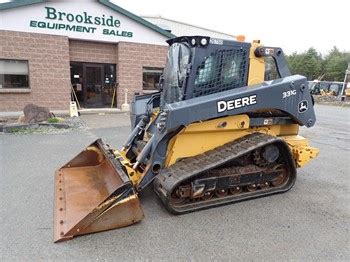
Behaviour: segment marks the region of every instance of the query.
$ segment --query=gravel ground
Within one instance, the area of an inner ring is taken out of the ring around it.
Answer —
[[[69,118],[64,118],[64,119],[63,123],[68,125],[72,127],[73,128],[84,128],[82,129],[88,128],[88,126],[84,120],[80,117],[71,117],[73,118],[67,117]]]
[[[317,95],[313,95],[315,102],[319,104],[337,106],[350,107],[350,101],[348,98],[344,101],[342,101],[336,96],[331,96],[323,95],[325,96]]]
[[[69,132],[73,129],[78,129],[76,128],[85,129],[88,127],[83,118],[77,117],[69,118],[71,117],[62,118],[58,123],[52,123],[44,122],[32,124],[28,125],[28,124],[19,123],[16,121],[6,123],[6,125],[2,127],[1,131],[14,135],[31,134],[56,134]],[[5,132],[3,129],[6,127],[11,127],[10,131]]]
[[[57,244],[52,243],[53,183],[53,171],[65,163],[95,139],[100,137],[114,147],[120,147],[130,131],[128,124],[128,117],[124,114],[81,117],[90,127],[57,134],[25,134],[19,135],[3,134],[0,138],[0,261],[74,260],[88,261],[179,260],[208,261],[212,260],[267,261],[301,260],[312,261],[350,261],[350,221],[349,194],[350,108],[335,107],[316,105],[317,125],[311,129],[301,128],[301,134],[309,138],[312,145],[319,148],[321,152],[318,158],[299,171],[297,183],[292,190],[287,193],[174,217],[166,211],[151,189],[144,191],[140,196],[146,219],[138,224],[125,228],[79,237],[70,241]]]

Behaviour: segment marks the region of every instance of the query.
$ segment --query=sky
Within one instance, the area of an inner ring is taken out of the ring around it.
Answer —
[[[161,0],[113,0],[112,2],[137,15],[155,15],[215,30],[234,35],[245,34],[247,42],[259,38],[265,45],[282,47],[288,55],[295,51],[302,52],[312,46],[325,55],[334,45],[343,51],[350,51],[350,34],[348,26],[350,20],[349,5],[346,0],[259,0],[233,0],[229,1],[219,0],[212,1],[178,0],[169,1]]]
[[[347,0],[253,0],[211,0],[204,0],[198,1],[192,0],[174,0],[170,1],[162,0],[112,0],[112,2],[137,15],[159,16],[199,26],[234,35],[245,35],[247,42],[258,38],[266,46],[282,47],[285,53],[302,52],[312,46],[324,55],[335,45],[342,51],[350,51],[350,33],[347,27],[350,21],[349,4],[346,4]],[[0,0],[0,3],[8,1]]]

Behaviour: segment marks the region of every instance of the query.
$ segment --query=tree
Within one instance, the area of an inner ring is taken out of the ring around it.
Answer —
[[[287,62],[292,74],[298,74],[306,76],[308,80],[313,80],[318,78],[324,74],[323,80],[330,81],[343,81],[346,68],[347,70],[348,63],[350,63],[350,52],[341,52],[337,47],[333,47],[333,48],[324,58],[319,54],[315,48],[311,47],[306,52],[300,53],[295,52],[287,57]]]
[[[316,50],[316,49],[312,47],[307,50],[307,51],[304,55],[303,59],[304,67],[304,74],[307,78],[308,80],[312,80],[317,79],[320,75],[322,71],[322,63],[323,65],[322,57]]]
[[[315,48],[311,47],[307,51],[300,54],[299,54],[295,52],[291,55],[287,57],[287,61],[292,74],[300,74],[306,76],[308,80],[313,80],[319,77],[322,72],[323,66],[322,56],[319,54]]]
[[[292,55],[288,56],[287,57],[287,62],[289,66],[289,68],[292,74],[302,74],[303,70],[303,55],[296,52],[295,51]]]
[[[345,71],[347,68],[348,64],[350,61],[350,53],[346,53],[340,52],[338,48],[334,46],[333,48],[325,58],[324,60],[325,80],[332,81],[343,81],[344,79]]]

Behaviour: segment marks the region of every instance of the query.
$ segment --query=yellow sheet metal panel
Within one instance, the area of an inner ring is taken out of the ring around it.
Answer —
[[[255,127],[249,128],[250,122],[248,115],[238,115],[236,116],[232,116],[201,122],[191,124],[178,133],[170,142],[167,153],[167,158],[165,164],[166,167],[174,164],[177,160],[185,157],[189,157],[201,154],[224,144],[254,132],[261,132],[267,134],[276,136],[283,135],[296,135],[298,131],[298,125],[295,124],[282,126],[278,125]]]
[[[294,135],[298,134],[299,126],[296,124],[290,124],[288,125],[270,125],[255,127],[250,128],[251,130],[251,132],[260,132],[271,135],[278,136]]]
[[[249,128],[250,120],[248,116],[244,114],[242,115],[224,117],[212,120],[194,123],[193,123],[186,127],[186,133],[203,132],[222,131],[220,130],[228,131],[230,130],[245,129]]]
[[[261,83],[264,81],[265,69],[265,64],[264,57],[256,57],[254,53],[255,49],[262,45],[257,41],[253,41],[253,42],[250,49],[250,58],[248,81],[248,85],[252,85]]]
[[[299,130],[299,125],[297,124],[292,124],[290,125],[280,125],[280,130],[279,135],[282,136],[289,135],[293,135],[298,134]]]
[[[194,156],[205,152],[216,147],[224,144],[245,135],[250,133],[246,131],[249,127],[249,117],[246,115],[239,115],[237,116],[232,116],[201,122],[191,124],[183,129],[179,134],[172,138],[168,147],[167,156],[165,166],[169,166],[175,163],[179,158]]]

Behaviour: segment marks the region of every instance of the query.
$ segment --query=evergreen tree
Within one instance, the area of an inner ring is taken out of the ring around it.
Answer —
[[[324,58],[319,54],[315,48],[311,47],[306,52],[300,53],[295,52],[290,55],[286,57],[288,65],[293,75],[294,74],[298,74],[306,76],[308,80],[313,80],[318,78],[324,74],[324,78],[321,80],[330,81],[343,81],[346,68],[347,70],[348,63],[350,63],[350,53],[346,52],[341,52],[337,47],[333,47],[333,48]]]
[[[348,64],[350,61],[350,53],[341,53],[337,47],[333,47],[333,48],[325,58],[324,61],[325,79],[329,81],[343,81],[344,79],[345,71],[347,68]]]

